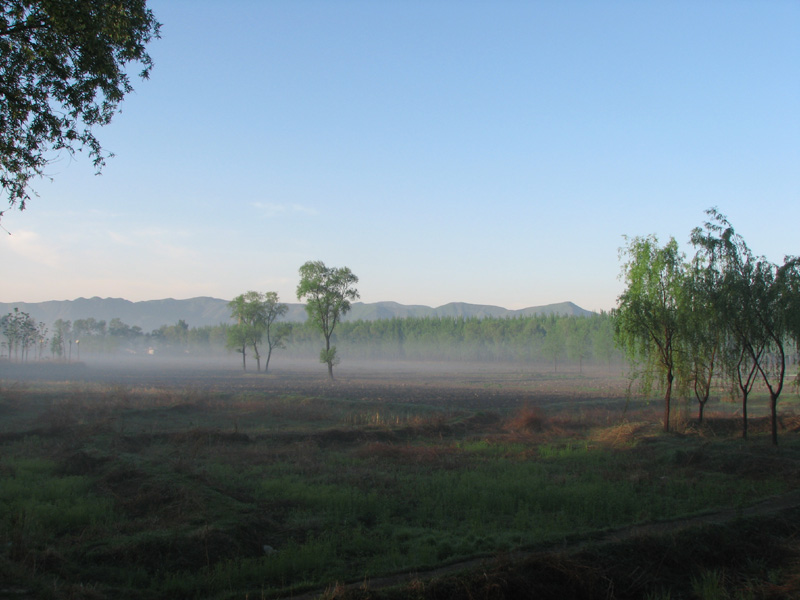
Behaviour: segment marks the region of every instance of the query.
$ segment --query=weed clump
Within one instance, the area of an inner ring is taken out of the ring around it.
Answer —
[[[525,407],[521,409],[506,422],[506,429],[519,432],[543,432],[548,426],[549,422],[547,417],[542,409],[538,407]]]

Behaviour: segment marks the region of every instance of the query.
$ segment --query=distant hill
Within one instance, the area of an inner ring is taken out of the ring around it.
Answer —
[[[133,302],[119,298],[104,298],[94,297],[65,301],[51,301],[36,303],[0,303],[0,316],[9,313],[15,308],[28,313],[37,321],[42,321],[49,325],[58,319],[71,320],[93,318],[109,322],[114,318],[118,318],[128,325],[141,327],[143,331],[149,332],[165,324],[170,325],[182,319],[192,328],[230,322],[227,300],[208,297],[200,297],[182,300],[168,299]],[[517,310],[510,310],[496,306],[461,303],[450,303],[436,308],[420,305],[404,305],[394,302],[378,302],[374,303],[354,303],[345,320],[372,320],[413,317],[507,317],[558,314],[562,315],[587,316],[593,314],[570,302],[566,302]],[[306,315],[303,304],[288,303],[287,321],[305,321]]]

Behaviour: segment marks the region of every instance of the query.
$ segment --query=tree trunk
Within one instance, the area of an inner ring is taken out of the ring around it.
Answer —
[[[332,380],[334,379],[333,370],[333,362],[330,356],[330,335],[326,335],[326,356],[328,357],[327,362],[328,371],[329,379]]]
[[[745,390],[743,390],[742,403],[742,414],[743,418],[742,437],[743,439],[747,439],[748,429],[747,403],[748,397],[748,392]]]
[[[772,444],[777,447],[778,444],[777,414],[777,402],[779,394],[773,393],[770,394],[771,422],[771,430]]]
[[[664,432],[667,433],[670,431],[670,407],[672,386],[674,377],[670,371],[667,376],[667,383],[665,395],[664,423]]]
[[[271,355],[272,351],[272,348],[271,343],[268,347],[268,351],[265,360],[265,364],[264,373],[267,374],[268,372]]]

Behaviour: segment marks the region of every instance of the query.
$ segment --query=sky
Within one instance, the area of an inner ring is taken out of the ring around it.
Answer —
[[[162,37],[148,47],[155,64],[149,81],[138,80],[111,124],[95,132],[105,149],[116,154],[97,177],[86,153],[56,157],[25,211],[8,210],[0,223],[0,302],[35,302],[97,296],[143,300],[205,296],[229,299],[248,290],[276,291],[283,302],[295,302],[299,266],[312,259],[354,271],[362,300],[438,306],[450,302],[488,304],[513,309],[570,301],[588,310],[611,310],[622,292],[619,251],[628,237],[656,234],[663,243],[673,236],[690,255],[689,232],[704,223],[706,209],[717,206],[755,253],[776,262],[800,252],[800,6],[796,0],[541,1],[414,0],[152,0],[148,3],[163,26]]]

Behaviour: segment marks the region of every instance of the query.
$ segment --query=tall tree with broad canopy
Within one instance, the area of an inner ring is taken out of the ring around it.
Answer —
[[[351,308],[351,302],[359,298],[359,293],[355,287],[359,280],[348,267],[329,268],[321,261],[310,261],[299,267],[300,281],[297,288],[297,300],[306,300],[306,311],[311,322],[325,337],[325,347],[320,354],[320,362],[327,364],[329,378],[333,380],[333,366],[338,363],[335,346],[331,346],[331,337],[338,322]]]
[[[621,255],[627,259],[622,268],[622,276],[626,283],[626,289],[618,299],[618,306],[614,313],[616,341],[631,361],[643,367],[639,373],[643,377],[646,392],[655,380],[664,389],[664,432],[670,431],[670,413],[673,384],[680,369],[681,356],[680,351],[683,304],[683,294],[687,268],[676,241],[672,237],[665,246],[661,247],[655,235],[644,237],[626,238],[627,246],[621,249]]]
[[[29,186],[32,179],[43,175],[47,165],[62,149],[70,154],[86,149],[97,171],[101,170],[110,154],[104,151],[94,132],[96,127],[106,125],[111,121],[125,95],[133,90],[128,72],[130,63],[141,64],[140,78],[147,79],[153,63],[146,49],[148,42],[159,37],[160,25],[144,0],[0,0],[0,183],[11,207],[24,209],[32,191]]]

